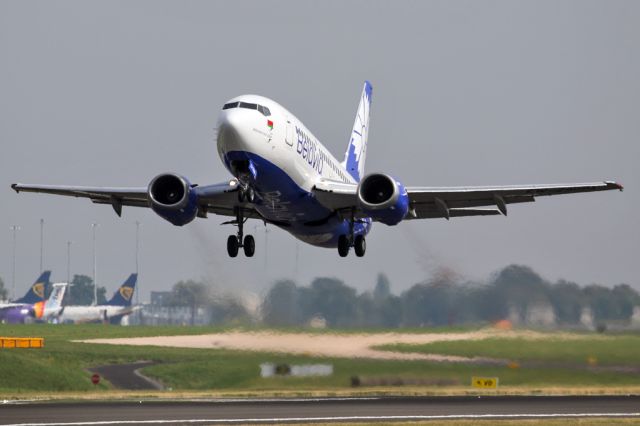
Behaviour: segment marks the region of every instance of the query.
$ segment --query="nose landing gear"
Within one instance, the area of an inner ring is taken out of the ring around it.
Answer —
[[[252,235],[243,236],[243,225],[246,220],[243,216],[242,209],[236,207],[235,211],[236,215],[236,220],[228,223],[238,225],[238,230],[237,235],[230,235],[227,240],[227,249],[229,257],[237,257],[239,250],[242,247],[246,257],[252,257],[255,252],[255,241]]]

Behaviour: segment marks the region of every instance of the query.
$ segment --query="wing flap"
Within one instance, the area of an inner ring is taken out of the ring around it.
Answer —
[[[412,187],[406,188],[410,198],[410,204],[416,208],[421,205],[431,205],[441,209],[444,205],[447,209],[461,208],[470,208],[486,206],[496,206],[502,213],[506,215],[506,205],[515,203],[534,202],[536,197],[608,190],[622,190],[623,188],[620,184],[609,181],[603,182],[571,184],[532,185],[518,186],[437,188],[426,188]]]

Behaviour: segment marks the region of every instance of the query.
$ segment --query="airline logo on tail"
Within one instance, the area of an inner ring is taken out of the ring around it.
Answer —
[[[44,299],[45,295],[45,283],[41,282],[36,282],[38,283],[33,284],[32,289],[33,293],[40,298]]]
[[[372,86],[369,81],[365,81],[364,87],[361,96],[360,102],[354,124],[349,145],[345,154],[345,158],[343,164],[347,170],[356,181],[360,181],[364,173],[364,169],[366,156],[366,152],[369,124],[370,109],[372,97]]]
[[[132,287],[126,286],[122,286],[119,290],[120,295],[127,301],[131,300],[132,294],[133,296],[134,288]]]

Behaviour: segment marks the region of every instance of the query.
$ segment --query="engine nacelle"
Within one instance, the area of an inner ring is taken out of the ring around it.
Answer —
[[[156,176],[150,183],[148,187],[148,194],[151,201],[151,207],[157,214],[171,223],[177,226],[182,226],[189,223],[194,220],[198,211],[198,207],[197,196],[190,183],[185,177],[175,174],[167,173]]]
[[[395,225],[404,219],[408,212],[409,208],[409,198],[404,185],[388,175],[376,173],[365,176],[358,185],[358,197],[360,206],[364,212],[371,216],[375,220],[390,225]]]

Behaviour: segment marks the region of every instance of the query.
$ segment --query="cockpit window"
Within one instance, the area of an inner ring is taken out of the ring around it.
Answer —
[[[256,110],[258,105],[253,103],[240,102],[239,106],[240,108],[251,109]]]
[[[258,105],[260,112],[262,112],[263,115],[268,117],[269,116],[271,115],[270,111],[267,107]]]
[[[253,103],[241,102],[232,102],[224,105],[222,109],[225,110],[234,108],[238,108],[238,107],[247,109],[258,110],[262,114],[267,117],[271,115],[269,108],[264,106]]]

